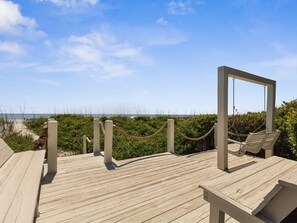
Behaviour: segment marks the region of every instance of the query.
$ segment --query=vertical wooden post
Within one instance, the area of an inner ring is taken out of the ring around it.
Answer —
[[[266,129],[269,133],[270,132],[274,131],[274,122],[275,106],[276,88],[276,84],[272,85],[268,85],[267,100],[267,104],[266,123]],[[265,150],[265,158],[269,158],[269,157],[273,156],[274,152],[274,148],[270,149],[272,150]]]
[[[94,118],[93,125],[93,153],[95,154],[96,152],[100,152],[100,123],[99,118]]]
[[[220,210],[215,206],[211,203],[210,204],[210,210],[209,223],[224,223],[225,221],[225,213]]]
[[[174,119],[168,119],[167,122],[167,151],[171,153],[174,153]]]
[[[218,132],[217,127],[217,123],[215,123],[214,126],[214,148],[217,149],[217,130]]]
[[[218,70],[218,123],[217,128],[218,126],[217,139],[217,165],[218,169],[225,170],[229,169],[228,168],[228,152],[227,148],[228,140],[227,142],[228,134],[227,136],[228,122],[228,75],[224,67],[219,67]]]
[[[57,133],[58,133],[57,129],[58,125],[57,121],[53,120],[49,120],[48,123],[48,173],[56,173],[57,171]]]
[[[112,162],[112,152],[113,134],[113,121],[111,120],[106,120],[105,123],[105,130],[104,147],[104,163],[107,164]]]
[[[86,135],[83,135],[83,154],[86,154],[87,152],[87,144]]]

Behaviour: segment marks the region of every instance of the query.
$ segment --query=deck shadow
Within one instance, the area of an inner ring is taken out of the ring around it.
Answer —
[[[252,161],[250,162],[236,166],[228,169],[228,173],[231,173],[241,169],[252,165],[258,163],[256,161]]]
[[[132,163],[137,162],[144,160],[158,157],[172,155],[176,155],[174,154],[169,154],[165,153],[167,154],[161,154],[153,155],[146,157],[142,157],[135,159],[131,161],[129,161],[126,163],[124,163],[120,165],[116,165],[117,169],[118,168],[128,165]]]
[[[109,170],[113,170],[117,168],[118,167],[116,163],[112,162],[110,163],[105,164],[105,165],[108,171]]]
[[[41,183],[41,185],[44,185],[52,183],[52,182],[56,175],[56,173],[46,173],[46,174],[43,179]]]

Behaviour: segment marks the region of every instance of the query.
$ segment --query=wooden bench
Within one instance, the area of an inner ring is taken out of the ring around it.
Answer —
[[[233,144],[228,144],[228,151],[232,154],[241,156],[245,154],[246,152],[250,152],[255,154],[260,152],[261,149],[268,150],[269,150],[273,149],[274,145],[279,137],[281,132],[279,131],[275,131],[273,132],[267,132],[249,133],[245,141],[246,142],[240,142],[235,140],[229,139],[228,140],[229,142],[233,142]]]
[[[29,222],[34,222],[35,217],[39,216],[38,208],[38,204],[41,181],[43,174],[43,165],[45,153],[45,150],[23,152],[19,153],[14,153],[4,141],[0,138],[0,222],[20,222],[24,223]]]
[[[211,181],[204,185],[199,186],[204,189],[204,199],[210,203],[210,223],[219,223],[224,222],[224,215],[226,213],[236,220],[243,223],[264,222],[280,222],[297,207],[297,162],[274,156],[255,164],[230,174]]]

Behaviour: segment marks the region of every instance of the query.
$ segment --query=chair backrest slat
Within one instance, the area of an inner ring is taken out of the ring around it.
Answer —
[[[0,139],[0,167],[12,156],[14,152],[13,151],[3,140],[4,139]]]
[[[250,133],[246,139],[246,144],[242,150],[254,153],[258,153],[261,149],[264,143],[267,136],[265,132],[264,133],[260,132],[262,133]]]
[[[279,137],[281,132],[280,131],[277,131],[273,132],[269,132],[265,133],[267,134],[267,137],[263,145],[262,146],[263,149],[267,150],[272,149],[274,145]]]

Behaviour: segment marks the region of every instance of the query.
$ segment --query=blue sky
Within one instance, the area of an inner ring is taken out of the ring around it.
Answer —
[[[102,113],[142,113],[183,114],[216,113],[217,101],[217,67],[224,65],[254,73],[277,81],[277,105],[296,98],[297,68],[297,12],[297,0],[197,0],[176,1],[130,0],[21,0],[8,1],[0,0],[0,93],[1,97],[0,106],[2,112],[19,112],[23,110],[29,113],[59,112]],[[236,81],[236,106],[239,112],[263,110],[263,86]]]

